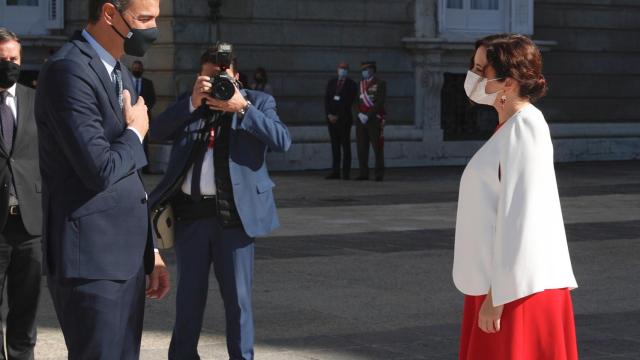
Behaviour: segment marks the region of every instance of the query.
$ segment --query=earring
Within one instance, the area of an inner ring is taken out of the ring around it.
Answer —
[[[507,96],[506,95],[502,95],[500,99],[500,102],[503,107],[505,105],[507,100]]]

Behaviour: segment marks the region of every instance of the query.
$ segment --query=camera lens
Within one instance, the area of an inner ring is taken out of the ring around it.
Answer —
[[[226,101],[231,99],[235,93],[235,86],[233,81],[225,74],[220,74],[212,78],[212,96],[219,100]]]

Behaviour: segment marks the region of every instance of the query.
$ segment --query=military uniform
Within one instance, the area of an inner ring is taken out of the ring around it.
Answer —
[[[356,127],[357,149],[359,162],[360,172],[359,180],[364,180],[369,178],[369,168],[368,164],[369,150],[370,144],[373,149],[375,156],[375,177],[377,181],[382,181],[384,176],[384,130],[385,120],[386,82],[382,80],[374,73],[369,79],[364,79],[360,82],[359,91],[359,101],[358,106],[359,112]],[[371,69],[375,69],[375,62],[366,62],[362,64],[362,70]]]

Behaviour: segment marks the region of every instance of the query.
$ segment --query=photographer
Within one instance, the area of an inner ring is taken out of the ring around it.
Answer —
[[[268,149],[282,152],[287,151],[291,143],[289,132],[276,113],[276,103],[272,96],[261,92],[238,89],[234,78],[231,44],[220,43],[205,52],[201,58],[201,69],[191,94],[186,94],[154,120],[150,135],[153,140],[173,140],[174,144],[167,172],[164,178],[150,196],[151,207],[155,210],[171,204],[175,215],[175,248],[178,276],[176,316],[168,359],[198,359],[197,346],[202,324],[208,290],[210,268],[212,263],[220,288],[225,308],[227,344],[230,359],[253,359],[253,346],[252,285],[255,237],[264,236],[279,226],[272,190],[274,184],[268,174],[265,158]]]

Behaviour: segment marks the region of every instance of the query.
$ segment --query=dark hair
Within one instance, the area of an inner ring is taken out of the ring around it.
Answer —
[[[0,43],[7,41],[14,41],[18,43],[19,44],[21,44],[20,40],[16,34],[8,29],[4,27],[0,27]]]
[[[217,48],[216,46],[211,46],[210,48],[209,46],[201,56],[200,60],[200,64],[201,66],[205,64],[205,63],[209,63],[216,64],[216,60]]]
[[[89,6],[88,10],[89,10],[88,16],[89,22],[94,24],[98,22],[100,18],[102,11],[103,5],[107,3],[113,4],[118,11],[122,12],[127,9],[129,5],[132,0],[89,0]]]
[[[490,35],[480,39],[475,42],[474,51],[471,56],[470,61],[469,69],[472,70],[475,66],[475,54],[477,51],[479,47],[484,46],[482,47],[487,47],[491,42],[499,39],[503,39],[507,38],[511,35],[509,34],[504,33],[502,34],[496,34]]]
[[[495,39],[486,44],[487,60],[496,72],[496,78],[512,78],[520,84],[519,96],[529,98],[530,102],[535,102],[546,94],[548,88],[547,83],[542,73],[542,57],[539,48],[528,37],[521,35],[509,35],[508,37]]]
[[[142,66],[143,66],[143,65],[142,61],[138,60],[134,60],[136,61],[133,61],[132,65],[134,64],[138,64]]]

